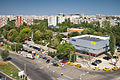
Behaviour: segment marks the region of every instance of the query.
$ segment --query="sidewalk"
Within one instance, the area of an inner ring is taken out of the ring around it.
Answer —
[[[52,52],[56,51],[56,49],[49,48],[49,47],[37,44],[33,43],[35,42],[30,41],[26,41],[27,43],[33,46],[36,46],[45,50],[48,50]]]

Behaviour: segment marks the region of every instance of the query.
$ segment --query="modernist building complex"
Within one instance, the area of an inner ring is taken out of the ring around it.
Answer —
[[[99,55],[99,54],[104,52],[108,50],[109,50],[109,39],[111,39],[107,36],[101,36],[87,35],[84,35],[80,36],[72,37],[71,36],[70,41],[74,47],[78,50],[82,52],[84,52],[88,53],[92,55]]]

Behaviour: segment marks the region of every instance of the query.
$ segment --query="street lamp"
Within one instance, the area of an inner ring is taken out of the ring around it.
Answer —
[[[15,46],[15,52],[17,52],[16,49],[16,42],[14,42]]]

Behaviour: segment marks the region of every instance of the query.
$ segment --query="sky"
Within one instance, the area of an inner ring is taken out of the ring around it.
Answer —
[[[112,15],[120,15],[120,0],[0,0],[0,14],[5,15],[3,14],[8,15],[8,14],[23,15],[53,15],[61,13],[68,14],[80,14],[93,15],[97,14]]]

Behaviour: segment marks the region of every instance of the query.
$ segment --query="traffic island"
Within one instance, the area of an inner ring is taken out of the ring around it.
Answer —
[[[14,79],[17,80],[22,80],[24,79],[20,79],[19,75],[18,77],[18,72],[20,72],[20,70],[15,66],[9,62],[5,61],[0,61],[0,72],[2,72],[6,74],[6,76],[8,76],[14,80]]]

